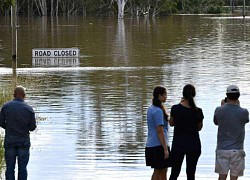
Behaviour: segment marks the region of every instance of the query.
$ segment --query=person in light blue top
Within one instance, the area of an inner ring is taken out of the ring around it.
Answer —
[[[158,107],[154,105],[151,105],[148,109],[147,113],[148,131],[148,136],[146,144],[146,147],[151,147],[160,146],[161,144],[157,132],[157,128],[156,130],[155,126],[163,126],[164,130],[164,134],[166,143],[168,144],[168,121],[164,120],[164,116],[161,108]]]
[[[170,167],[169,154],[170,151],[168,145],[168,116],[164,107],[162,103],[166,102],[167,93],[166,88],[165,88],[161,86],[157,86],[154,90],[153,95],[152,105],[148,108],[147,113],[147,117],[148,133],[145,151],[146,164],[147,166],[151,166],[151,168],[155,168],[151,179],[154,180],[166,180],[167,172],[167,168]]]

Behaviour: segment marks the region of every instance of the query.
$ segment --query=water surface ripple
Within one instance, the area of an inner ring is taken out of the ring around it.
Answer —
[[[165,107],[169,109],[181,99],[182,87],[187,83],[195,84],[197,91],[196,104],[204,110],[204,127],[200,134],[202,143],[202,154],[197,167],[197,180],[217,179],[214,169],[217,127],[213,123],[213,116],[214,110],[224,96],[227,85],[232,84],[238,84],[241,90],[240,102],[243,107],[250,109],[250,35],[249,31],[250,19],[208,16],[173,16],[154,20],[140,19],[125,19],[121,21],[102,18],[82,18],[74,17],[53,19],[47,18],[28,19],[20,18],[18,58],[18,67],[15,73],[11,68],[11,31],[7,19],[1,19],[5,24],[0,26],[0,85],[4,86],[16,78],[11,75],[17,73],[17,81],[24,77],[33,78],[31,85],[27,85],[27,101],[34,106],[39,120],[37,130],[31,134],[32,144],[30,162],[28,166],[30,180],[53,180],[58,179],[69,180],[118,179],[131,180],[150,179],[152,171],[149,167],[145,167],[144,150],[147,133],[146,118],[147,107],[151,104],[153,86],[161,84],[168,88],[168,99]],[[79,47],[81,51],[81,56],[78,64],[65,66],[45,64],[32,64],[31,49],[40,47]],[[246,125],[245,151],[250,155],[250,125]],[[250,179],[250,157],[247,154],[245,175],[242,179]],[[185,180],[185,164],[180,176],[181,180]],[[170,128],[171,138],[174,130]]]

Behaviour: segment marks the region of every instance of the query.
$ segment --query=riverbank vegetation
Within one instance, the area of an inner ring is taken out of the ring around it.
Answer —
[[[223,6],[237,5],[239,6],[243,4],[243,0],[230,0],[232,1],[224,0],[70,0],[20,0],[2,0],[0,3],[0,7],[1,15],[6,15],[6,16],[10,14],[10,6],[16,3],[18,15],[29,16],[55,16],[72,15],[95,16],[104,16],[115,17],[118,13],[118,17],[129,16],[162,16],[172,14],[184,13],[187,14],[193,13],[197,14],[204,13],[223,13]],[[246,1],[247,5],[250,3]]]
[[[13,95],[13,90],[12,86],[8,83],[5,84],[0,86],[0,106],[1,108],[3,104],[8,101],[12,99]],[[3,173],[4,169],[3,169],[5,165],[4,160],[4,138],[2,134],[0,133],[0,178],[3,176],[1,176]],[[3,130],[2,128],[0,132],[4,132],[3,131]]]
[[[0,110],[4,103],[12,99],[13,99],[13,92],[17,82],[23,85],[27,90],[31,89],[35,87],[41,83],[39,79],[34,77],[28,76],[21,76],[19,77],[15,77],[10,80],[2,81],[0,84]],[[0,178],[1,180],[1,176],[4,169],[5,164],[4,161],[4,153],[3,140],[4,138],[2,133],[3,133],[2,129],[1,128],[0,139]],[[37,122],[38,121],[43,121],[47,119],[47,118],[39,116],[38,112],[36,115]],[[36,110],[36,106],[32,104],[32,105]]]

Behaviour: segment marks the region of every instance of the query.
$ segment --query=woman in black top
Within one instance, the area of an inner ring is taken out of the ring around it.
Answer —
[[[174,126],[174,134],[172,144],[171,154],[172,164],[172,168],[170,178],[169,180],[176,180],[180,173],[183,160],[186,155],[186,166],[187,180],[195,180],[195,175],[196,167],[199,157],[201,153],[201,145],[198,131],[199,132],[202,128],[203,124],[202,122],[204,118],[202,110],[195,105],[194,98],[196,94],[194,85],[188,84],[183,89],[183,98],[180,104],[174,105],[171,109],[171,116],[169,122],[171,126]]]

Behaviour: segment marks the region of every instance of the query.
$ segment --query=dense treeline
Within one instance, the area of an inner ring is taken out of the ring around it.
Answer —
[[[19,15],[46,16],[70,15],[97,16],[117,16],[121,10],[122,15],[135,16],[148,15],[152,16],[161,15],[166,15],[176,13],[221,13],[223,10],[223,6],[230,5],[230,0],[16,0],[17,6],[17,11]],[[0,0],[0,7],[1,15],[8,15],[10,12],[10,8],[11,4],[15,2],[15,0]],[[243,0],[231,0],[231,4],[242,4]]]

